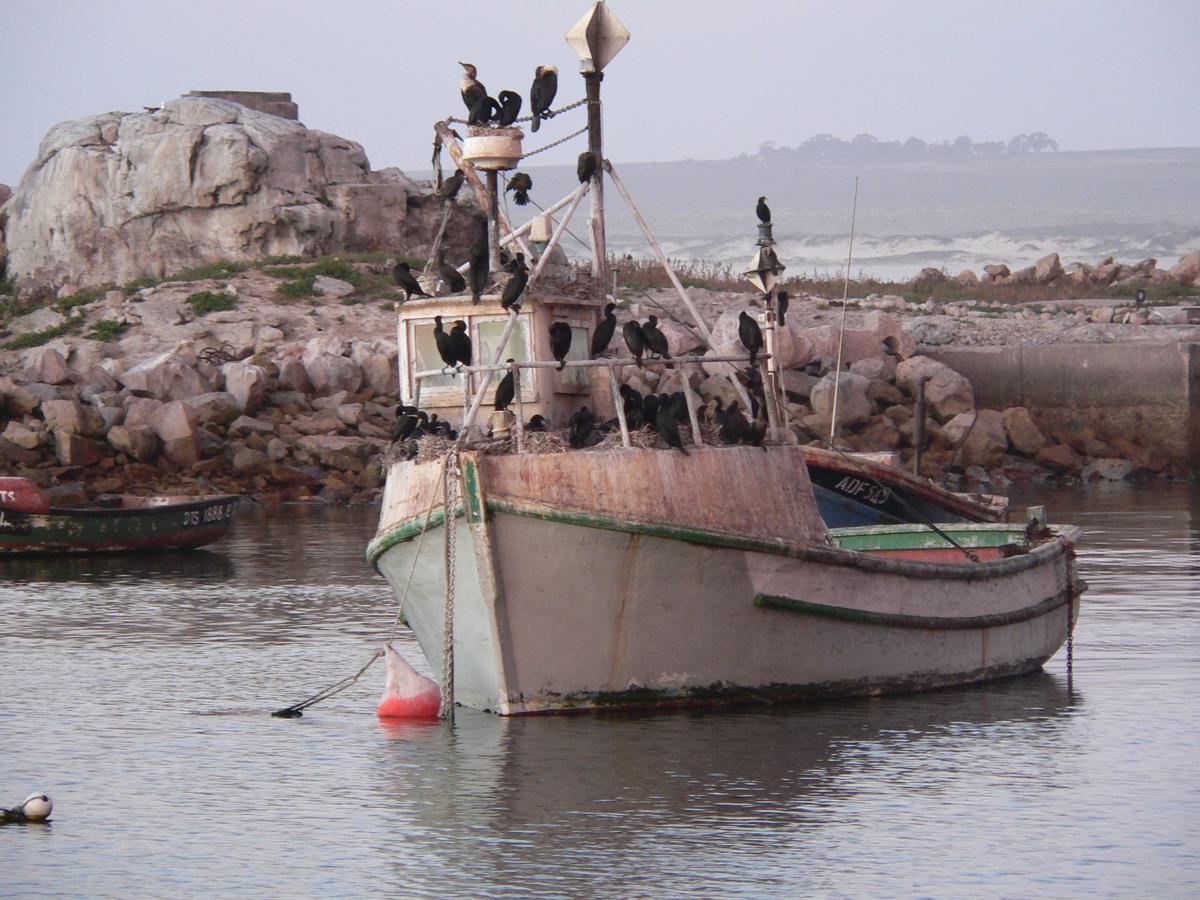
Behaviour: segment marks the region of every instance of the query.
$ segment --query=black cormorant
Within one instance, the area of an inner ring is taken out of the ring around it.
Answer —
[[[480,234],[472,246],[470,254],[468,276],[471,289],[473,302],[478,304],[489,280],[489,242],[488,225],[486,221],[482,221]]]
[[[493,98],[484,94],[471,108],[468,117],[468,124],[474,126],[488,126],[492,119],[500,118],[500,104]]]
[[[578,449],[583,447],[590,436],[595,423],[595,416],[586,405],[571,416],[568,422],[569,428],[569,443],[572,448]]]
[[[758,219],[764,224],[769,224],[771,221],[771,213],[770,209],[766,203],[766,196],[760,196],[757,201],[756,212]]]
[[[577,176],[580,183],[584,183],[590,180],[594,176],[597,166],[597,161],[596,156],[591,150],[581,152],[578,158],[577,163]]]
[[[513,191],[516,205],[521,206],[528,205],[529,201],[528,191],[532,190],[533,184],[532,178],[528,174],[521,172],[516,172],[509,180],[504,192]]]
[[[717,397],[715,419],[720,425],[719,435],[722,441],[727,444],[735,444],[745,442],[750,436],[750,426],[743,413],[740,411],[738,401],[732,401],[727,408],[722,409],[720,399]]]
[[[514,398],[514,373],[512,369],[509,369],[501,381],[496,390],[494,402],[494,409],[498,411],[506,410]],[[514,359],[510,358],[505,361],[510,364],[514,362]]]
[[[622,398],[627,427],[634,430],[640,426],[642,419],[643,399],[641,394],[629,384],[622,384],[619,388],[619,392]]]
[[[739,315],[739,325],[738,332],[741,343],[749,352],[750,358],[749,363],[752,368],[756,365],[756,354],[761,350],[763,341],[761,330],[757,322],[743,310]]]
[[[554,65],[538,66],[535,71],[535,76],[530,89],[530,111],[532,116],[531,129],[534,133],[539,130],[541,118],[552,115],[550,109],[557,92],[558,70]]]
[[[498,95],[500,110],[498,124],[501,128],[513,125],[519,115],[522,104],[522,97],[512,90],[502,90]]]
[[[630,352],[634,357],[638,368],[643,367],[642,356],[647,347],[645,336],[641,325],[636,321],[628,321],[623,327],[623,338]]]
[[[465,71],[460,80],[460,91],[464,104],[469,111],[474,107],[481,97],[487,97],[487,91],[483,84],[477,80],[477,69],[473,64],[459,61]]]
[[[570,349],[572,341],[572,330],[568,323],[561,321],[551,322],[549,329],[550,345],[553,357],[559,361],[559,372],[565,368],[566,356]]]
[[[463,276],[457,271],[455,267],[445,262],[439,253],[438,271],[451,293],[454,294],[462,293],[466,288],[466,282]]]
[[[456,360],[466,366],[470,366],[472,362],[472,343],[467,331],[466,323],[462,320],[456,320],[449,336],[451,341],[452,351]]]
[[[394,267],[392,271],[393,278],[396,284],[406,291],[406,300],[414,296],[429,296],[421,287],[418,281],[411,273],[408,262],[400,261]]]
[[[529,272],[524,263],[523,254],[518,254],[518,268],[506,284],[502,294],[501,303],[502,308],[506,310],[513,309],[519,310],[522,296],[528,282]]]
[[[688,455],[686,450],[683,446],[677,423],[677,413],[682,397],[682,393],[666,401],[660,400],[656,418],[656,427],[659,434],[668,446],[679,449],[684,455]]]
[[[418,428],[427,417],[425,413],[413,407],[402,404],[396,408],[397,422],[393,429],[391,436],[394,442],[404,441],[414,436],[415,431],[419,435]]]
[[[455,169],[454,174],[444,180],[441,187],[436,192],[437,196],[443,200],[449,202],[453,202],[462,186],[465,178],[462,168]]]
[[[526,432],[546,432],[548,428],[545,418],[540,414],[535,414],[525,426]]]
[[[604,316],[598,325],[593,335],[590,349],[593,360],[606,350],[615,332],[616,322],[615,310],[616,306],[612,303],[608,303],[605,308]]]
[[[670,359],[668,343],[666,337],[657,327],[658,318],[654,315],[650,315],[647,322],[641,326],[647,350],[664,359]]]
[[[641,414],[641,420],[643,424],[649,427],[653,430],[657,431],[657,417],[660,405],[660,398],[655,394],[651,393],[644,397]]]
[[[449,334],[444,331],[442,317],[440,315],[434,317],[434,337],[439,355],[447,366],[454,367],[458,362],[453,342]]]
[[[781,326],[786,324],[785,320],[790,300],[788,292],[780,290],[777,293],[776,307],[777,311],[778,321]]]

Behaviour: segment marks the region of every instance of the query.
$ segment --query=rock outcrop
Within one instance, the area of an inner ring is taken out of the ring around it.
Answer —
[[[372,171],[362,147],[355,142],[225,100],[185,96],[152,113],[110,113],[62,123],[51,129],[4,211],[3,240],[8,252],[7,269],[22,291],[122,284],[143,276],[163,277],[186,268],[220,260],[250,260],[273,255],[317,255],[345,251],[389,249],[416,255],[427,253],[440,213],[440,200],[396,169]],[[447,232],[447,250],[462,255],[474,237],[469,192],[463,191]]]

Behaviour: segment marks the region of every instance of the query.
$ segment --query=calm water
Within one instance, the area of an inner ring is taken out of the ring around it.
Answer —
[[[384,679],[379,666],[360,685],[294,721],[270,719],[268,713],[356,670],[391,624],[390,592],[361,560],[374,512],[288,508],[273,517],[253,512],[214,550],[160,558],[0,563],[0,806],[16,803],[34,788],[49,792],[57,803],[51,827],[0,827],[0,894],[39,895],[571,895],[1071,895],[1083,893],[1194,896],[1200,881],[1200,727],[1195,696],[1200,666],[1200,492],[1188,486],[1114,487],[1042,495],[1055,518],[1085,527],[1080,570],[1091,586],[1077,634],[1073,691],[1060,653],[1043,674],[983,688],[773,711],[509,720],[460,710],[456,725],[381,726],[372,712]]]

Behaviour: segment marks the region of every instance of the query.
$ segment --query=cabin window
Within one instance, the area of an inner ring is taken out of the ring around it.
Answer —
[[[412,373],[446,367],[438,352],[434,335],[434,323],[430,322],[414,322],[410,324],[412,356],[410,363]],[[432,389],[457,386],[461,395],[461,384],[458,376],[451,374],[426,377],[421,381],[422,394]]]
[[[591,386],[591,368],[583,367],[573,368],[569,367],[556,374],[558,379],[556,391],[562,393],[589,393]],[[572,338],[571,345],[566,357],[567,361],[586,360],[590,355],[590,339],[589,330],[585,327],[571,324]]]
[[[479,364],[489,364],[495,357],[500,338],[508,321],[508,316],[498,317],[475,317],[471,320],[474,327],[474,354]],[[499,359],[501,363],[510,358],[518,362],[531,361],[530,314],[526,313],[520,316]],[[531,402],[537,399],[535,370],[526,369],[521,371],[521,398],[523,402]],[[502,371],[493,375],[492,385],[497,387],[503,376]],[[494,390],[488,394],[488,403],[493,402]]]

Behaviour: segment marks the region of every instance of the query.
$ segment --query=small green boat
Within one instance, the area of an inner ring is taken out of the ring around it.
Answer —
[[[140,497],[119,495],[102,497],[87,503],[53,508],[41,490],[26,478],[0,477],[0,555],[64,554],[187,549],[209,544],[221,538],[231,526],[239,497],[235,495],[217,495],[205,497],[168,496]]]

